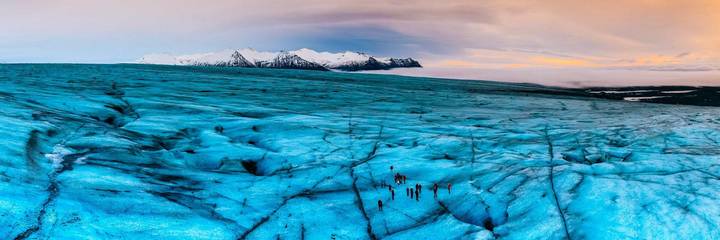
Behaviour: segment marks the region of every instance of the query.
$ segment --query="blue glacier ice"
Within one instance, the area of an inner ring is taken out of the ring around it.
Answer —
[[[289,70],[212,68],[131,65],[0,65],[0,239],[719,239],[720,232],[720,108],[624,102],[549,94],[540,86],[501,83]],[[407,197],[406,190],[422,184],[418,200]],[[406,183],[395,183],[395,174],[407,176]],[[433,184],[439,184],[437,198],[433,197]],[[396,197],[392,199],[389,188],[394,188]]]

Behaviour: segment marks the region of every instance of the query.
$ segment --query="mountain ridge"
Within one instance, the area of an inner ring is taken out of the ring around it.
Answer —
[[[210,66],[244,67],[294,69],[329,71],[329,70],[350,71],[377,70],[385,70],[395,68],[421,68],[422,66],[417,60],[410,58],[399,58],[377,57],[363,53],[347,51],[338,53],[320,52],[306,48],[291,51],[269,52],[257,51],[251,48],[236,49],[230,49],[214,52],[183,55],[161,54],[146,54],[135,62],[141,64]]]

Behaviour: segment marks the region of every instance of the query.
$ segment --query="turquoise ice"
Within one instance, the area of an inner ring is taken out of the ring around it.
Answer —
[[[180,67],[131,65],[0,65],[0,239],[557,239],[720,239],[720,108],[635,103],[543,94],[545,87],[480,81],[461,81],[391,76],[284,70]],[[420,199],[410,199],[404,192],[417,184],[422,184]],[[408,176],[406,185],[392,182],[396,172]],[[396,188],[394,201],[386,184]],[[440,188],[434,199],[432,186],[437,183]],[[377,206],[378,199],[384,202],[382,212]]]

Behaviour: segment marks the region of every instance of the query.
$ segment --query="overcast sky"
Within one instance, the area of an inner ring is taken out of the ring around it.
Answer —
[[[720,85],[720,0],[681,1],[667,0],[597,1],[556,0],[538,1],[491,0],[441,1],[434,0],[410,1],[376,0],[365,1],[311,0],[299,1],[185,0],[0,0],[0,62],[67,62],[100,63],[130,62],[147,53],[192,53],[234,48],[252,47],[261,50],[279,50],[305,47],[326,51],[352,50],[381,55],[418,58],[427,67],[422,70],[394,70],[405,74],[542,83],[564,86],[658,84]]]

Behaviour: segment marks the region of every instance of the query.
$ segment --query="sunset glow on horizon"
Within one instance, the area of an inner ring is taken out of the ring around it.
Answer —
[[[418,58],[427,69],[415,75],[476,78],[493,77],[497,80],[530,81],[538,75],[526,73],[545,70],[558,73],[544,77],[543,81],[556,85],[571,85],[568,81],[595,84],[617,81],[620,76],[624,82],[646,85],[655,83],[653,79],[677,85],[720,85],[720,2],[712,0],[684,1],[658,0],[626,1],[424,1],[335,1],[313,0],[292,4],[285,1],[201,1],[197,0],[121,1],[66,0],[54,1],[38,0],[30,1],[9,0],[0,4],[0,62],[60,62],[105,63],[131,62],[146,53],[193,53],[233,48],[253,47],[262,50],[296,49],[306,47],[321,51],[361,51],[382,56],[397,56]],[[607,78],[601,74],[583,74],[591,72],[607,72]]]

